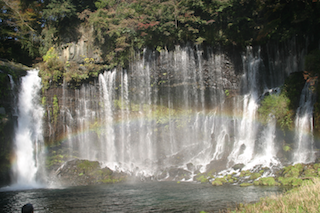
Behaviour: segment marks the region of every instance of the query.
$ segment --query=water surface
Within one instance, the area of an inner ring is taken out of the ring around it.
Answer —
[[[149,183],[139,183],[131,184],[127,183],[93,186],[82,186],[59,189],[35,189],[27,190],[5,191],[0,191],[0,212],[20,212],[22,206],[26,203],[33,203],[36,212],[52,213],[59,212],[75,212],[79,213],[84,212],[161,212],[198,212],[203,211],[212,212],[218,210],[235,207],[236,203],[245,202],[245,203],[258,201],[260,197],[276,193],[280,193],[282,189],[278,187],[256,187],[258,186],[242,187],[229,185],[214,187],[209,184],[186,183],[164,182],[151,182]]]

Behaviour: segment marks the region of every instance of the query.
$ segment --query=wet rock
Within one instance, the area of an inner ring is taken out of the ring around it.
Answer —
[[[114,183],[123,181],[127,179],[128,175],[124,173],[120,172],[115,172],[110,169],[106,167],[102,169],[98,161],[94,161],[82,160],[77,159],[73,160],[67,162],[62,166],[55,172],[56,177],[55,180],[64,186],[90,185],[100,184],[105,183]]]
[[[237,164],[233,166],[232,169],[237,170],[241,170],[239,171],[243,170],[241,169],[244,168],[245,165],[243,164]]]
[[[212,180],[212,185],[215,186],[219,186],[225,184],[223,183],[227,183],[227,180],[224,178],[216,178],[213,182]]]
[[[276,186],[281,185],[273,178],[275,177],[266,177],[262,178],[256,181],[254,181],[254,185],[270,186]]]
[[[239,185],[242,187],[252,186],[254,184],[250,183],[243,183]]]
[[[195,167],[192,163],[188,163],[187,165],[187,169],[190,171],[194,171]]]
[[[171,167],[168,172],[169,174],[169,178],[173,180],[187,180],[191,178],[191,172],[188,171],[180,168]]]

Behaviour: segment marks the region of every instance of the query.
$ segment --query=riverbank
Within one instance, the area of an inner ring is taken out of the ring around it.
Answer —
[[[320,178],[311,178],[303,181],[301,187],[294,188],[287,192],[283,194],[270,196],[271,197],[261,198],[259,202],[252,204],[245,204],[247,205],[240,204],[235,211],[229,211],[227,212],[237,213],[244,212],[248,213],[265,212],[279,212],[283,213],[290,212],[320,212],[320,196],[319,192],[320,188]]]

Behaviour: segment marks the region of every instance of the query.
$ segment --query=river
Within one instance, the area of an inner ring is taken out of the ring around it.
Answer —
[[[164,212],[198,212],[202,211],[211,212],[235,207],[237,203],[248,203],[257,201],[262,197],[277,193],[281,193],[284,189],[277,187],[263,187],[259,186],[241,187],[237,185],[228,185],[213,187],[208,184],[188,183],[184,182],[180,183],[172,182],[142,182],[138,183],[129,183],[111,184],[91,186],[82,186],[63,188],[57,188],[51,189],[47,188],[7,191],[4,187],[0,192],[0,212],[20,212],[23,205],[27,203],[32,203],[36,213],[75,212],[79,213],[84,212],[88,212],[92,213],[99,212]]]

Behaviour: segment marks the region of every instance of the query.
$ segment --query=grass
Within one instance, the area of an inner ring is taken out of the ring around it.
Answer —
[[[320,212],[320,178],[313,178],[312,181],[308,180],[304,180],[302,186],[293,189],[283,194],[275,195],[265,198],[261,198],[259,202],[252,204],[240,205],[237,210],[229,212],[236,213],[243,213],[241,212],[249,213],[253,212],[274,213],[279,212],[284,213],[299,212]]]

